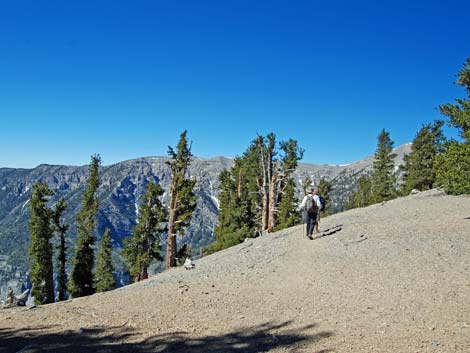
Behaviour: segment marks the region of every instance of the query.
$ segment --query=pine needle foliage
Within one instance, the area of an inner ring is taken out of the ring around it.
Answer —
[[[52,212],[46,205],[49,197],[53,195],[54,193],[45,182],[39,182],[34,185],[32,194],[30,198],[30,214],[29,229],[31,241],[29,252],[31,263],[30,279],[33,286],[31,294],[36,304],[45,304],[54,302],[53,259],[53,247],[51,241],[53,234],[53,229],[51,224]]]
[[[231,170],[225,170],[221,172],[219,176],[220,184],[219,203],[220,205],[218,223],[215,229],[215,236],[216,240],[208,249],[209,253],[218,251],[240,243],[247,237],[254,236],[257,227],[256,216],[256,206],[258,202],[259,195],[255,188],[250,188],[249,177],[249,173],[245,174],[244,171],[246,166],[242,158],[236,158],[234,165]],[[245,187],[240,187],[244,180],[246,180]],[[249,190],[252,189],[253,193]]]
[[[67,207],[64,197],[60,198],[55,207],[53,214],[53,223],[55,231],[59,238],[58,240],[57,255],[57,279],[58,301],[62,301],[67,299],[67,285],[66,262],[66,254],[67,250],[66,243],[66,233],[69,227],[67,224],[60,222]]]
[[[411,152],[404,156],[404,163],[401,167],[404,173],[403,182],[401,189],[401,195],[408,195],[414,189],[422,191],[432,189],[434,186],[436,178],[434,166],[437,154],[442,153],[445,139],[442,131],[443,121],[438,120],[432,124],[426,124],[419,130],[411,145]]]
[[[255,237],[262,233],[285,228],[297,224],[300,219],[300,215],[296,208],[298,202],[295,191],[295,184],[292,178],[292,174],[303,155],[303,151],[298,145],[297,141],[292,139],[277,144],[275,134],[271,133],[265,136],[258,136],[254,139],[241,157],[235,158],[233,167],[229,170],[222,171],[219,177],[220,183],[219,202],[220,206],[218,224],[215,229],[215,236],[216,240],[207,251],[215,252],[237,244],[250,237]]]
[[[445,153],[437,156],[435,164],[436,180],[436,185],[443,188],[448,194],[455,195],[470,194],[470,142],[459,143],[455,141],[451,141],[446,144],[446,148]]]
[[[280,160],[278,176],[277,188],[275,188],[273,204],[274,210],[274,221],[275,231],[296,225],[301,221],[301,213],[296,209],[299,201],[296,195],[296,185],[292,175],[298,165],[298,161],[302,159],[303,157],[304,150],[299,147],[297,141],[293,139],[289,139],[288,141],[281,141],[279,144],[280,153],[281,157]]]
[[[366,175],[363,175],[358,178],[357,183],[357,190],[353,193],[352,193],[346,206],[346,209],[350,209],[369,206],[374,203],[372,195],[372,180],[370,176]]]
[[[193,251],[192,247],[189,244],[185,243],[178,249],[177,256],[178,262],[178,266],[182,266],[185,262],[186,258],[191,258],[193,255]]]
[[[332,190],[333,190],[333,184],[329,181],[326,179],[322,178],[318,184],[318,188],[321,195],[325,203],[325,207],[323,211],[322,210],[324,216],[332,214],[331,213],[331,199],[330,195]]]
[[[374,157],[372,176],[372,198],[374,203],[390,200],[394,198],[397,194],[395,186],[396,182],[396,178],[394,172],[394,159],[397,155],[393,153],[393,142],[390,138],[389,133],[383,129],[377,138],[378,142],[376,151]]]
[[[152,181],[147,184],[145,193],[143,196],[138,215],[138,220],[131,237],[127,237],[124,241],[123,255],[126,261],[127,267],[133,281],[136,282],[148,278],[148,268],[152,260],[163,260],[160,254],[160,243],[166,228],[164,226],[168,219],[168,215],[166,210],[160,199],[164,192],[160,185]]]
[[[82,207],[76,216],[78,233],[74,257],[72,261],[72,269],[69,284],[69,292],[71,296],[75,298],[90,295],[95,292],[93,277],[93,271],[95,259],[94,251],[94,247],[96,240],[95,231],[97,223],[96,216],[98,211],[99,203],[98,199],[96,195],[100,182],[99,169],[101,163],[101,159],[99,155],[92,155],[89,167],[89,176],[86,189],[82,199]]]
[[[105,232],[103,236],[98,250],[97,259],[97,263],[95,271],[94,278],[95,287],[97,292],[103,292],[111,290],[116,288],[116,281],[113,274],[114,268],[112,262],[112,244],[110,232],[110,228],[106,228]]]
[[[169,146],[168,153],[170,160],[166,163],[170,166],[172,178],[170,186],[170,203],[169,208],[168,231],[165,266],[166,269],[176,266],[177,242],[176,238],[178,233],[182,235],[185,233],[185,228],[189,225],[197,204],[196,195],[193,190],[197,180],[189,178],[189,168],[192,156],[191,150],[191,146],[188,142],[186,129],[180,136],[176,150]]]
[[[301,213],[297,209],[298,200],[296,194],[296,185],[293,179],[289,178],[285,183],[282,194],[280,195],[278,205],[277,223],[275,227],[275,231],[281,230],[295,225],[300,223],[301,219]]]
[[[445,145],[445,152],[437,156],[435,161],[436,185],[443,188],[447,193],[455,195],[464,194],[470,194],[470,58],[468,58],[457,75],[458,78],[456,84],[464,88],[466,95],[466,99],[456,99],[456,104],[446,104],[439,107],[441,113],[448,118],[449,125],[457,128],[461,137],[464,142],[451,141]]]

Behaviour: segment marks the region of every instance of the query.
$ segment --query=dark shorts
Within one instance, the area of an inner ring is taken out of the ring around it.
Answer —
[[[306,213],[306,220],[310,220],[309,219],[316,221],[314,222],[318,222],[320,219],[320,212],[316,213]]]

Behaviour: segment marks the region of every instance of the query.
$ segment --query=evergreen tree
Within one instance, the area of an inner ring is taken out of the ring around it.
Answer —
[[[210,247],[209,252],[217,251],[238,244],[248,237],[254,237],[265,231],[272,231],[296,224],[300,214],[296,211],[297,201],[295,194],[295,184],[292,178],[292,174],[303,154],[303,150],[299,148],[296,141],[291,139],[285,142],[280,142],[278,150],[276,147],[275,134],[269,134],[265,137],[259,136],[254,139],[242,156],[235,159],[233,167],[229,170],[221,172],[219,177],[220,183],[219,202],[220,206],[218,224],[215,229],[216,242]]]
[[[282,194],[280,196],[280,200],[278,208],[278,218],[275,230],[279,230],[299,224],[301,217],[301,213],[297,209],[298,200],[296,196],[296,185],[293,179],[289,178],[285,184]]]
[[[373,163],[372,182],[372,186],[373,202],[379,202],[393,199],[396,195],[396,191],[395,187],[396,179],[394,173],[394,159],[397,155],[393,153],[393,142],[390,138],[389,133],[383,129],[379,135],[377,149],[374,156],[375,158]]]
[[[323,178],[319,181],[318,187],[321,195],[325,203],[325,207],[323,211],[322,212],[326,215],[332,214],[331,213],[331,199],[330,194],[333,189],[333,184],[329,181]]]
[[[193,254],[193,251],[192,247],[188,244],[186,243],[181,246],[177,253],[178,265],[181,266],[183,265],[186,259],[187,258],[191,258]]]
[[[298,161],[303,158],[304,149],[299,148],[297,140],[290,139],[287,141],[280,142],[279,146],[281,151],[280,165],[278,166],[278,170],[274,172],[274,177],[273,186],[274,192],[270,195],[272,207],[271,209],[270,226],[268,230],[274,229],[279,230],[298,224],[301,218],[301,214],[297,209],[298,200],[296,196],[296,186],[292,175],[298,165]]]
[[[462,70],[458,72],[458,79],[456,83],[464,88],[467,96],[466,99],[456,99],[457,104],[447,104],[440,106],[440,112],[449,119],[449,125],[457,128],[464,142],[451,141],[446,145],[445,152],[437,156],[435,165],[436,177],[436,185],[444,188],[447,193],[456,195],[461,194],[470,194],[470,58],[468,58],[464,64]]]
[[[409,194],[413,188],[422,191],[432,189],[434,186],[436,176],[435,173],[434,163],[437,155],[442,152],[444,139],[442,131],[443,121],[437,121],[433,124],[429,124],[425,125],[420,129],[412,143],[410,154],[404,156],[404,165],[400,167],[404,172],[404,179],[401,188],[401,193],[405,195]]]
[[[36,304],[54,303],[53,259],[53,247],[51,241],[53,234],[53,230],[51,225],[52,211],[46,205],[48,198],[54,194],[45,182],[39,182],[34,185],[32,194],[30,200],[30,216],[29,229],[31,240],[29,251],[31,262],[31,282],[33,286],[31,294],[34,298]]]
[[[372,180],[370,176],[364,175],[358,179],[357,184],[357,191],[352,193],[346,206],[347,209],[351,209],[356,208],[369,206],[373,203],[372,186]]]
[[[97,263],[94,278],[95,287],[97,292],[103,292],[111,290],[116,288],[116,281],[113,274],[114,269],[112,262],[112,245],[110,233],[110,229],[106,227],[106,230],[101,240],[100,246],[98,250],[97,259]]]
[[[188,179],[188,171],[192,156],[191,151],[191,147],[188,143],[187,138],[187,130],[181,134],[176,150],[169,146],[168,154],[172,158],[167,162],[171,169],[172,178],[170,186],[170,198],[167,242],[165,267],[168,269],[176,266],[177,243],[176,239],[177,233],[184,234],[184,228],[189,225],[194,211],[196,207],[196,196],[193,190],[197,180]]]
[[[74,257],[72,261],[72,269],[69,284],[69,292],[72,297],[80,297],[93,294],[95,291],[93,280],[93,272],[95,256],[94,255],[94,245],[96,241],[95,230],[97,223],[96,216],[98,211],[99,203],[98,199],[96,195],[100,182],[99,169],[101,163],[101,159],[99,155],[92,155],[89,170],[89,176],[86,189],[82,201],[82,207],[76,217],[78,233]]]
[[[218,223],[215,228],[215,241],[208,249],[209,253],[221,250],[240,243],[246,238],[254,236],[257,228],[257,223],[255,211],[259,201],[259,195],[258,191],[251,193],[249,170],[245,172],[246,162],[242,157],[235,158],[234,165],[231,170],[223,170],[219,176],[220,183],[219,190],[219,205],[220,203]]]
[[[67,299],[67,286],[66,263],[66,251],[67,251],[65,235],[69,227],[66,223],[61,223],[61,219],[67,207],[66,203],[63,197],[57,202],[53,215],[53,219],[54,225],[55,230],[59,237],[58,251],[57,258],[57,266],[58,264],[57,274],[58,300],[62,301]]]
[[[139,208],[138,221],[133,231],[133,235],[124,240],[124,244],[123,255],[126,261],[128,270],[132,279],[136,282],[148,278],[148,268],[152,260],[162,260],[160,253],[160,242],[165,231],[164,222],[167,222],[167,213],[165,208],[160,199],[163,194],[162,188],[156,182],[149,182],[146,187],[146,192],[142,198],[142,202]]]
[[[467,96],[467,99],[456,99],[457,104],[445,104],[439,107],[441,113],[449,119],[449,125],[457,128],[461,137],[467,142],[470,142],[470,58],[467,58],[462,69],[457,74],[458,79],[456,84],[464,88]]]
[[[437,156],[435,165],[436,179],[436,185],[443,188],[447,193],[453,195],[470,194],[470,142],[459,143],[456,141],[450,141],[446,146],[445,152]]]

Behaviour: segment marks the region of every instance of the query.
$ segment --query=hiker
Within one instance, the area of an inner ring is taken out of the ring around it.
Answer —
[[[313,187],[303,199],[298,209],[304,209],[305,213],[306,229],[308,238],[312,238],[313,233],[319,233],[318,227],[320,219],[320,211],[322,207],[319,195],[319,191],[318,187]]]

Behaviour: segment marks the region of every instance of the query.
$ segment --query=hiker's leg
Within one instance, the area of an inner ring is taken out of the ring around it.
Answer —
[[[308,217],[307,220],[308,218],[307,225],[307,235],[312,235],[314,226],[314,217],[313,219],[310,215],[306,216]]]
[[[314,229],[315,233],[319,233],[318,226],[319,228],[320,214],[318,213],[315,218],[314,223],[315,221]]]
[[[306,214],[305,221],[306,229],[306,233],[307,237],[309,235],[310,221],[308,216]]]

